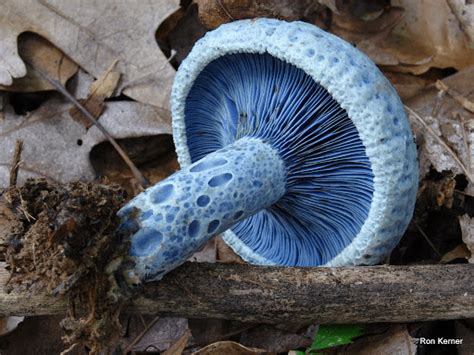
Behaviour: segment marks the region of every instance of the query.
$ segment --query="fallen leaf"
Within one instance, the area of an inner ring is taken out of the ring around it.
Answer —
[[[457,259],[469,259],[469,258],[471,254],[470,252],[467,248],[465,244],[460,244],[453,249],[443,255],[440,261],[441,264],[445,264],[448,263]]]
[[[95,81],[91,85],[88,97],[79,101],[97,120],[105,108],[104,100],[111,97],[118,84],[120,77],[120,73],[112,69],[117,65],[117,61],[114,61],[105,73],[104,73]],[[82,124],[86,128],[90,128],[93,124],[77,107],[73,107],[70,111],[71,117]]]
[[[392,67],[396,71],[420,74],[431,68],[454,68],[460,70],[474,64],[474,46],[471,38],[463,29],[463,20],[454,13],[451,5],[457,2],[456,13],[466,12],[472,15],[474,11],[474,6],[460,1],[451,1],[443,0],[434,2],[427,0],[418,1],[402,0],[393,0],[390,5],[404,9],[404,15],[400,20],[386,36],[381,36],[366,34],[363,39],[357,39],[351,38],[352,33],[336,30],[335,33],[356,43],[357,47],[363,51],[378,64]]]
[[[435,81],[410,74],[393,72],[387,71],[383,71],[384,74],[389,80],[395,88],[400,97],[403,101],[407,100],[419,94],[431,84]]]
[[[131,350],[136,352],[140,351],[144,351],[151,346],[155,348],[159,351],[164,351],[168,349],[172,349],[176,345],[174,349],[178,349],[185,341],[184,347],[185,346],[190,336],[190,332],[187,319],[172,317],[163,317],[158,320],[141,339],[137,344],[133,346]],[[174,354],[171,350],[168,354]]]
[[[334,13],[331,25],[331,30],[336,33],[340,33],[345,35],[345,37],[350,37],[352,41],[357,41],[357,38],[366,38],[371,35],[379,38],[382,34],[392,30],[395,25],[400,22],[404,14],[404,9],[400,7],[391,6],[384,9],[379,7],[372,9],[369,2],[362,2],[359,4],[352,2],[347,2],[338,8],[338,12]]]
[[[455,325],[456,337],[458,339],[462,339],[462,344],[457,345],[458,355],[472,355],[474,347],[474,323],[472,319],[462,320],[455,321]]]
[[[286,352],[292,349],[309,347],[313,341],[314,332],[307,335],[305,331],[299,332],[292,332],[280,329],[267,325],[260,325],[245,331],[240,335],[239,343],[248,347],[267,349],[267,351],[277,353]]]
[[[474,7],[472,1],[460,0],[448,0],[447,3],[459,23],[461,30],[466,36],[468,38],[471,45],[474,44]]]
[[[466,246],[469,250],[471,254],[469,261],[470,263],[474,263],[474,217],[470,217],[468,216],[470,215],[466,214],[464,215],[459,217],[459,221],[461,229],[462,235],[462,239]]]
[[[196,349],[196,348],[204,346],[208,344],[229,339],[230,337],[234,337],[240,334],[244,331],[256,326],[256,324],[213,318],[202,318],[198,319],[189,319],[188,321],[192,334],[192,339],[188,345]]]
[[[404,0],[393,0],[388,7],[386,1],[310,1],[306,0],[292,1],[276,1],[203,0],[197,0],[200,19],[206,27],[212,29],[223,23],[243,18],[274,17],[289,20],[303,20],[311,22],[330,31],[354,44],[380,65],[390,67],[391,70],[406,73],[421,74],[432,68],[453,68],[460,70],[474,64],[474,27],[473,23],[474,13],[474,5],[460,0],[443,0],[435,2],[427,0],[418,1]],[[325,16],[325,7],[331,11],[331,16]]]
[[[11,316],[10,317],[6,317],[0,318],[0,336],[3,336],[10,333],[18,327],[18,325],[24,321],[25,317]]]
[[[209,345],[191,354],[196,355],[219,355],[223,354],[228,355],[248,355],[263,354],[270,355],[275,354],[262,349],[253,348],[249,348],[235,342],[231,341],[221,341]]]
[[[474,158],[474,114],[468,111],[453,98],[445,93],[444,94],[434,87],[430,87],[412,99],[406,101],[406,106],[419,149],[419,156],[421,175],[422,179],[432,166],[437,172],[451,171],[455,174],[465,174],[469,182],[468,189],[473,187]],[[472,100],[474,96],[472,89],[472,83],[474,79],[474,65],[444,79],[443,83],[467,99]]]
[[[89,156],[93,147],[106,140],[98,128],[94,126],[87,131],[82,125],[72,120],[68,113],[71,104],[61,99],[51,99],[43,104],[39,109],[26,116],[18,116],[10,106],[6,108],[4,120],[0,122],[0,186],[8,186],[10,165],[16,140],[24,140],[24,146],[22,154],[22,163],[19,170],[19,185],[29,177],[48,177],[54,181],[65,182],[76,180],[93,180],[96,176]],[[116,101],[109,102],[101,118],[101,122],[108,132],[117,139],[135,137],[152,136],[171,133],[170,120],[162,110],[152,106],[130,101]]]
[[[215,263],[216,261],[216,244],[215,239],[212,239],[206,243],[202,249],[198,251],[193,254],[189,261],[196,262],[200,262]]]
[[[0,120],[1,122],[4,118],[4,112],[5,104],[7,101],[7,97],[5,92],[0,91]]]
[[[187,344],[191,335],[191,333],[189,329],[179,338],[179,339],[164,352],[163,351],[163,355],[181,355]]]
[[[78,71],[78,65],[70,59],[60,50],[47,40],[40,36],[33,33],[24,33],[18,37],[18,46],[19,54],[23,60],[35,67],[39,67],[52,78],[65,85],[66,81],[72,77]],[[40,77],[31,67],[27,67],[26,75],[20,78],[16,78],[11,85],[7,86],[0,85],[0,90],[15,92],[31,92],[53,90],[53,86]]]
[[[168,110],[170,89],[175,72],[155,41],[155,32],[162,21],[179,7],[179,0],[165,0],[157,2],[137,2],[131,6],[129,2],[120,1],[116,2],[93,0],[70,2],[47,0],[4,0],[2,4],[0,16],[0,85],[12,85],[13,79],[26,76],[26,67],[18,53],[17,38],[20,33],[27,31],[38,33],[59,48],[84,69],[96,77],[100,76],[114,60],[119,59],[117,70],[124,75],[118,91],[138,101],[155,105]]]
[[[214,239],[216,240],[216,244],[217,260],[218,261],[222,263],[228,263],[245,264],[245,263],[241,257],[237,254],[223,241],[221,236],[218,236]]]
[[[195,0],[198,6],[200,21],[209,29],[213,29],[224,23],[230,22],[234,20],[259,17],[275,17],[289,21],[300,20],[306,17],[309,17],[318,12],[324,10],[323,1],[303,0],[286,0],[274,1],[266,0],[257,2],[253,0],[222,0],[218,1],[212,0]]]
[[[192,4],[184,10],[175,13],[179,18],[174,19],[174,25],[168,32],[160,30],[157,34],[159,40],[167,43],[169,47],[175,51],[174,53],[173,62],[177,64],[181,63],[184,58],[188,55],[196,41],[205,35],[206,29],[199,20],[197,12],[197,8],[196,4]],[[168,23],[169,19],[165,22]]]
[[[411,337],[407,330],[406,325],[397,325],[399,326],[394,326],[385,333],[381,335],[371,336],[363,338],[339,351],[338,354],[343,355],[347,354],[354,355],[375,355],[386,354],[409,355],[414,355],[416,351],[415,339]]]
[[[474,102],[471,101],[467,99],[461,94],[458,93],[454,90],[450,88],[445,84],[441,81],[439,79],[436,83],[436,88],[441,91],[444,91],[454,99],[468,111],[472,113],[474,113]]]

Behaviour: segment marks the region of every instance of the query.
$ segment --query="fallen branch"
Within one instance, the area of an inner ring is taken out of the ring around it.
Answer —
[[[129,310],[143,313],[182,316],[192,318],[220,318],[263,323],[301,322],[340,323],[403,322],[466,318],[474,317],[474,265],[466,264],[460,265],[390,266],[338,268],[294,268],[262,267],[243,265],[203,264],[188,263],[165,277],[162,281],[146,284]],[[50,296],[1,292],[0,297],[0,315],[42,315],[63,313],[66,309],[66,302]],[[0,281],[4,286],[9,274],[0,264]]]

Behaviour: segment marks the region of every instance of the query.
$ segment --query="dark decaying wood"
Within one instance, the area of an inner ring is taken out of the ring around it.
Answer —
[[[162,281],[147,284],[136,298],[130,310],[148,314],[159,314],[199,318],[221,318],[253,322],[274,323],[290,322],[345,323],[403,322],[474,317],[474,265],[465,264],[460,265],[390,266],[334,268],[288,268],[241,265],[188,263],[166,276]],[[65,301],[46,295],[7,294],[2,292],[0,296],[0,315],[41,315],[63,313],[66,308]],[[0,281],[4,284],[9,276],[1,264]]]

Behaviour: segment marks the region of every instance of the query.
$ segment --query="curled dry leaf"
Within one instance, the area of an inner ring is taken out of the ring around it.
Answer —
[[[340,36],[354,40],[358,47],[373,59],[377,64],[389,66],[394,70],[416,74],[421,74],[434,67],[439,68],[454,68],[460,70],[474,64],[474,42],[472,42],[472,31],[470,26],[466,26],[468,16],[473,16],[474,10],[474,5],[467,4],[463,1],[454,1],[442,0],[433,2],[428,0],[417,1],[405,0],[393,0],[390,5],[404,10],[404,14],[389,33],[370,34],[366,32],[363,38],[355,40],[349,31],[334,31]]]
[[[155,41],[155,32],[162,21],[179,7],[179,0],[165,0],[157,2],[138,2],[131,6],[129,2],[89,0],[80,2],[41,0],[4,0],[2,4],[0,16],[0,85],[12,85],[13,79],[26,76],[26,65],[18,54],[17,38],[20,33],[29,31],[40,34],[64,52],[75,62],[95,77],[99,77],[115,59],[119,59],[117,70],[124,74],[119,90],[138,101],[151,104],[167,109],[169,105],[169,91],[175,72]]]
[[[19,185],[28,177],[48,177],[54,181],[65,182],[76,180],[93,180],[96,175],[89,158],[92,147],[106,140],[102,133],[94,126],[87,131],[81,124],[72,120],[69,116],[70,103],[60,99],[52,99],[43,104],[39,109],[27,116],[18,116],[9,105],[5,111],[5,119],[0,122],[0,186],[8,186],[10,166],[16,141],[20,139],[24,141],[24,147],[22,155],[22,161],[19,171]],[[151,136],[171,133],[169,117],[161,110],[152,106],[129,101],[109,102],[106,109],[101,117],[101,123],[115,139],[125,138]]]
[[[18,46],[19,54],[24,61],[36,67],[40,67],[51,77],[63,84],[77,72],[78,68],[77,64],[70,59],[60,50],[47,40],[33,33],[24,33],[18,37]],[[16,78],[11,85],[7,86],[0,85],[0,90],[19,92],[31,92],[53,90],[54,88],[47,82],[40,77],[31,67],[27,66],[26,75],[20,78]],[[1,60],[0,62],[0,70],[1,68]]]
[[[464,215],[459,217],[459,221],[461,229],[462,235],[462,239],[466,246],[469,250],[471,254],[471,256],[469,260],[470,263],[474,263],[474,218],[469,217],[469,216],[470,215],[466,214]]]

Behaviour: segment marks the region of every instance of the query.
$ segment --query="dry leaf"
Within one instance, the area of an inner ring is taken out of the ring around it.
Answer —
[[[88,111],[97,119],[99,118],[105,108],[104,100],[111,97],[118,84],[120,77],[120,73],[114,70],[113,70],[117,63],[115,60],[110,67],[96,81],[91,84],[88,97],[83,100],[79,100]],[[73,107],[70,111],[72,118],[81,123],[86,128],[90,128],[93,124],[77,107]]]
[[[164,352],[163,351],[163,355],[181,355],[187,344],[191,335],[191,333],[189,329],[175,342],[175,343]]]
[[[58,81],[64,85],[78,70],[78,66],[60,50],[47,40],[33,33],[25,33],[20,36],[18,40],[18,47],[21,58],[33,66],[40,68],[52,78]],[[47,82],[38,75],[31,67],[27,67],[27,75],[20,78],[16,78],[10,86],[4,86],[0,85],[0,90],[4,90],[14,92],[31,92],[53,90],[52,85]]]
[[[335,26],[330,29],[338,35],[354,43],[378,64],[388,66],[393,70],[418,74],[424,73],[430,68],[454,68],[460,70],[474,63],[474,42],[472,42],[472,24],[469,24],[469,19],[473,17],[474,5],[466,3],[460,0],[453,1],[443,0],[438,1],[424,0],[417,1],[407,0],[393,0],[390,7],[384,10],[379,16],[379,28],[375,19],[363,22],[356,22],[351,12],[335,17]],[[373,23],[371,31],[363,30],[368,24],[367,22]],[[403,9],[403,16],[393,10],[394,7]],[[359,2],[353,2],[360,6]]]
[[[467,248],[465,244],[460,244],[453,249],[443,255],[440,261],[441,264],[444,264],[448,263],[457,259],[467,259],[469,258],[471,254],[469,250]]]
[[[409,335],[406,325],[401,325],[397,326],[393,326],[389,331],[382,335],[371,336],[360,339],[355,343],[348,346],[343,350],[338,352],[338,354],[345,355],[375,355],[386,354],[409,355],[414,355],[416,352],[416,346],[415,344],[416,340]]]
[[[230,355],[247,355],[264,354],[268,355],[275,354],[262,349],[253,348],[249,348],[235,342],[229,341],[221,341],[209,345],[191,354],[196,355],[219,355],[223,354]]]
[[[474,115],[468,111],[453,98],[445,93],[441,93],[438,89],[432,87],[407,102],[409,116],[419,147],[419,155],[421,174],[423,178],[432,165],[438,173],[447,170],[457,174],[463,174],[472,178],[469,185],[473,187],[474,159]],[[474,92],[472,92],[472,83],[474,79],[474,65],[447,78],[442,81],[445,85],[471,101],[474,97]],[[416,114],[410,112],[411,108]]]
[[[217,260],[222,263],[226,263],[245,264],[245,261],[228,246],[223,240],[221,236],[218,236],[215,238],[216,242]]]
[[[267,325],[260,325],[243,332],[240,337],[239,342],[247,347],[262,348],[268,351],[278,353],[286,352],[292,349],[304,348],[308,347],[312,344],[315,332],[317,328],[312,327],[315,331],[305,333],[304,330],[302,332],[283,330]]]
[[[174,76],[174,71],[155,41],[155,33],[161,22],[179,7],[179,0],[164,0],[157,2],[135,2],[132,7],[130,2],[89,0],[80,1],[28,0],[3,0],[0,16],[0,84],[11,85],[14,78],[24,77],[27,68],[18,54],[17,38],[20,33],[28,31],[40,34],[60,49],[84,69],[96,77],[100,76],[114,60],[119,59],[117,70],[123,74],[123,79],[119,90],[138,101],[151,104],[165,109],[169,109],[169,97],[171,84]]]
[[[20,139],[24,141],[24,146],[19,174],[19,185],[28,177],[45,176],[55,181],[66,182],[74,180],[93,180],[96,175],[89,158],[91,149],[99,143],[106,140],[97,127],[91,127],[88,131],[80,124],[72,120],[68,113],[71,104],[61,99],[51,99],[43,104],[39,109],[26,116],[18,116],[10,106],[5,109],[5,119],[0,122],[0,186],[8,186],[10,165],[16,140]],[[130,101],[109,102],[106,109],[101,118],[101,123],[115,139],[158,135],[171,133],[170,120],[161,110],[152,106]]]
[[[395,88],[398,94],[403,101],[407,100],[421,93],[425,89],[427,88],[429,84],[433,83],[434,81],[410,74],[393,72],[384,71],[384,74]]]
[[[216,245],[215,238],[207,242],[202,249],[197,252],[196,251],[188,261],[197,262],[215,263],[216,261]]]
[[[458,355],[472,355],[474,347],[474,323],[472,319],[462,320],[455,321],[455,325],[456,337],[458,339],[462,339],[462,344],[456,345],[457,349]]]
[[[222,0],[218,1],[212,0],[194,0],[198,5],[199,17],[204,26],[209,29],[213,29],[224,23],[230,22],[234,20],[259,17],[275,17],[289,21],[300,20],[306,17],[309,17],[318,12],[324,10],[324,6],[319,3],[323,1],[303,0],[284,0],[274,1],[266,0],[257,2],[253,0]]]
[[[462,235],[462,239],[466,246],[469,250],[471,254],[469,261],[470,263],[474,263],[474,218],[469,217],[469,216],[470,215],[466,214],[464,215],[459,217],[459,221],[461,229]]]
[[[8,317],[0,318],[0,336],[4,336],[4,335],[8,334],[17,328],[20,323],[22,323],[25,318],[26,317],[9,316],[11,317]]]
[[[185,347],[190,335],[190,332],[187,319],[171,317],[163,317],[158,320],[131,350],[136,352],[143,351],[151,346],[155,348],[159,351],[164,351],[167,349],[171,349],[176,345],[183,344],[186,340]]]
[[[462,31],[466,36],[469,40],[471,47],[473,47],[474,41],[474,7],[472,1],[460,0],[448,0],[447,2],[451,10],[455,16],[459,23],[460,27]]]

